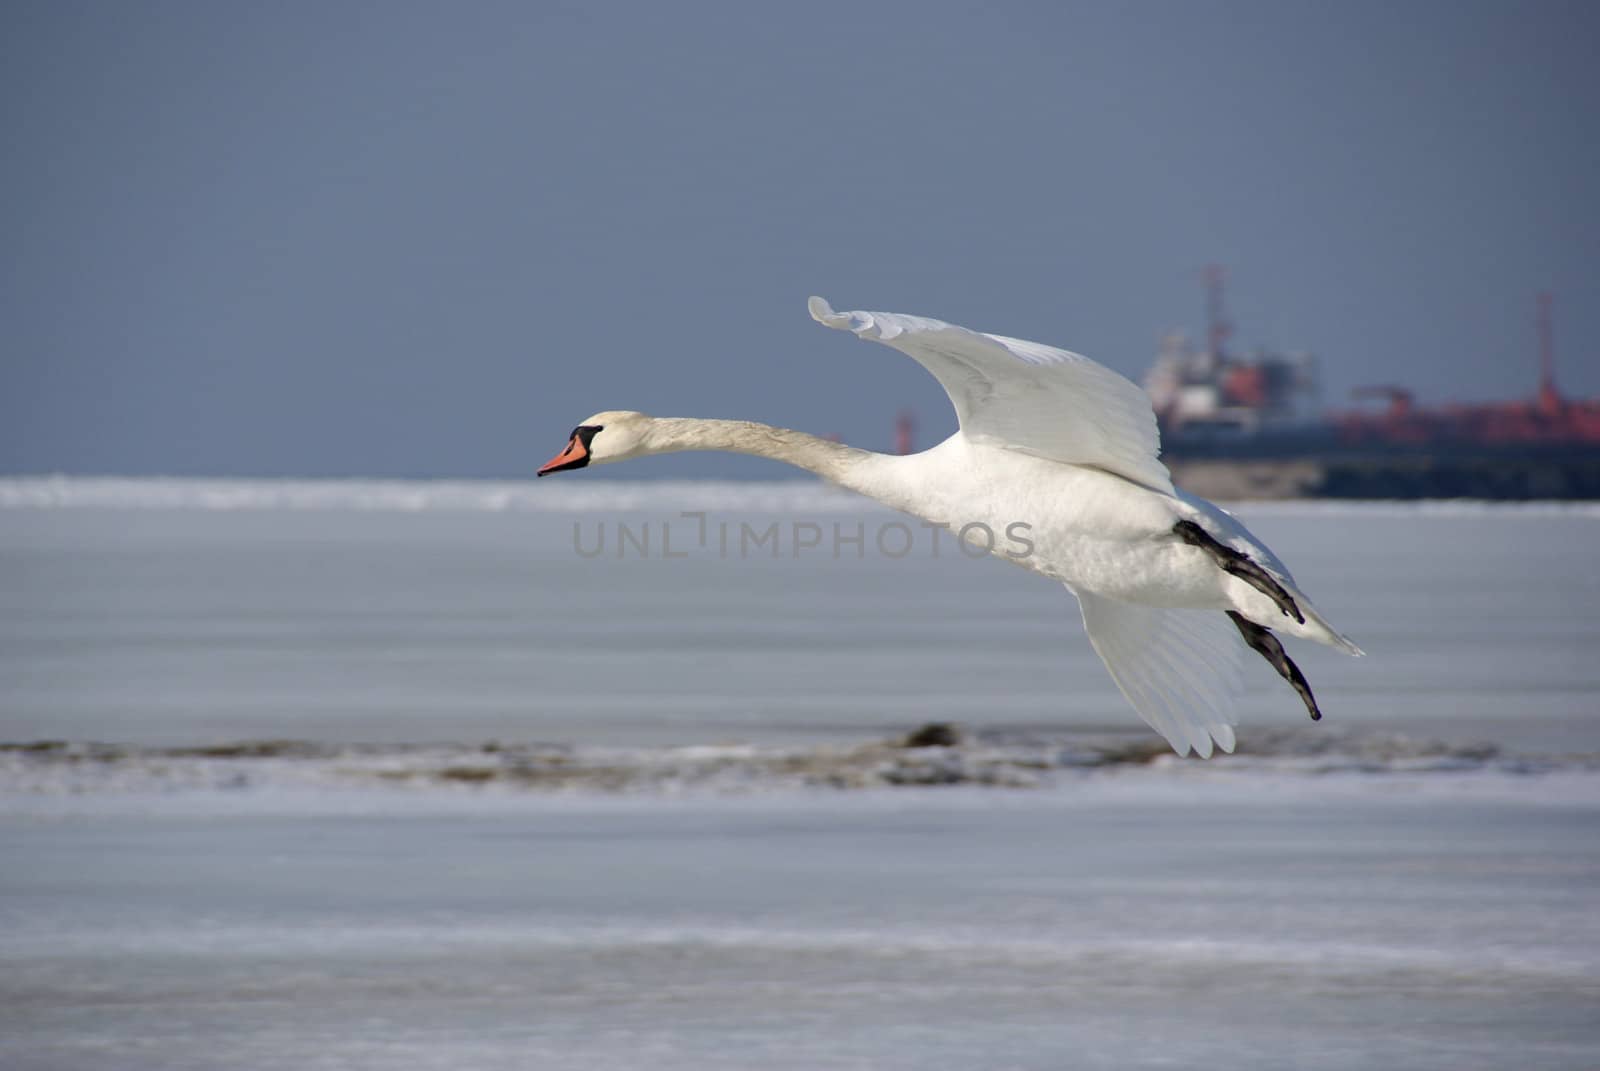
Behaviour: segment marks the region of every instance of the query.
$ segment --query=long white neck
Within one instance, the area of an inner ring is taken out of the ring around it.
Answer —
[[[873,494],[877,477],[898,458],[852,447],[802,432],[748,421],[683,418],[653,418],[646,441],[648,454],[688,451],[723,451],[769,458],[807,470],[827,480],[864,493]]]

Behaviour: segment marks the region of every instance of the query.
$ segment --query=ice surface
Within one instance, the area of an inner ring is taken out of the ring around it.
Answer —
[[[937,720],[981,728],[1062,728],[1147,734],[1085,642],[1075,606],[1058,586],[996,561],[965,561],[947,539],[938,558],[926,537],[903,559],[843,551],[720,552],[719,527],[815,524],[826,533],[897,522],[898,516],[813,484],[632,486],[577,479],[504,487],[539,507],[491,509],[496,485],[472,485],[474,509],[275,508],[276,482],[228,481],[228,498],[258,503],[250,508],[191,508],[196,481],[115,481],[117,501],[160,502],[170,491],[189,506],[0,509],[0,741],[63,740],[186,746],[266,739],[477,744],[490,740],[611,746],[867,742]],[[1360,505],[1239,506],[1252,528],[1278,550],[1328,617],[1371,653],[1358,661],[1306,644],[1290,644],[1326,711],[1325,730],[1366,729],[1462,746],[1488,742],[1508,752],[1599,752],[1600,571],[1594,568],[1600,525],[1590,508]],[[1239,737],[1306,724],[1298,700],[1264,664],[1248,668]],[[66,503],[97,501],[99,481],[44,480]],[[311,502],[350,502],[350,484],[297,483]],[[652,533],[649,555],[619,551],[618,526]],[[417,485],[395,494],[448,497],[451,484]],[[669,523],[685,558],[664,557],[662,533]],[[609,542],[600,558],[579,556],[604,526]],[[695,543],[701,521],[682,512],[706,512],[707,545]]]
[[[1274,780],[1169,782],[1159,791],[1111,777],[1046,792],[881,792],[696,799],[474,795],[466,809],[437,794],[391,810],[65,815],[0,818],[0,904],[0,1066],[89,1069],[335,1067],[836,1068],[1015,1067],[1588,1068],[1600,1057],[1600,924],[1596,802],[1447,798],[1305,778],[1288,794]]]
[[[1594,508],[1297,504],[1238,509],[1369,658],[1295,647],[1328,715],[1317,727],[1265,665],[1257,668],[1233,757],[1208,763],[1171,758],[1117,696],[1058,587],[988,561],[812,555],[579,558],[572,525],[753,518],[874,523],[894,516],[814,485],[442,484],[0,480],[0,742],[0,956],[0,1068],[629,1068],[1592,1068],[1600,1065],[1600,707],[1600,582]],[[900,748],[893,741],[929,720],[964,726],[957,748]]]

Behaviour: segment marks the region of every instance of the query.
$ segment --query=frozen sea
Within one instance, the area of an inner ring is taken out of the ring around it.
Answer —
[[[1235,510],[1288,561],[1323,611],[1370,652],[1361,661],[1295,645],[1327,715],[1317,727],[1266,665],[1253,665],[1236,755],[1207,763],[1164,756],[1093,658],[1067,593],[1002,562],[973,561],[897,516],[812,484],[626,483],[583,479],[528,484],[0,479],[0,1068],[1469,1068],[1600,1067],[1600,508],[1556,505],[1241,504]],[[903,749],[897,738],[930,720],[960,724],[960,746]]]

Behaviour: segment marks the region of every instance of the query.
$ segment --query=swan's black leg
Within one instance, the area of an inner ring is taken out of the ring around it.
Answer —
[[[1266,628],[1251,622],[1235,611],[1229,610],[1228,614],[1250,647],[1262,655],[1297,691],[1314,721],[1320,720],[1322,715],[1306,678],[1285,652],[1281,642]]]
[[[1271,598],[1284,614],[1302,624],[1305,620],[1292,597],[1274,578],[1247,556],[1218,542],[1195,523],[1184,520],[1176,523],[1173,530],[1178,537],[1188,544],[1199,547],[1212,556],[1224,571],[1245,581]]]

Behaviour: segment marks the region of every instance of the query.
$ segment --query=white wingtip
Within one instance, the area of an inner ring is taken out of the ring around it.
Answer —
[[[896,328],[886,333],[876,314],[862,311],[844,312],[835,311],[825,299],[813,295],[808,301],[808,310],[816,321],[831,328],[850,331],[865,339],[881,340],[899,333],[900,329]]]

